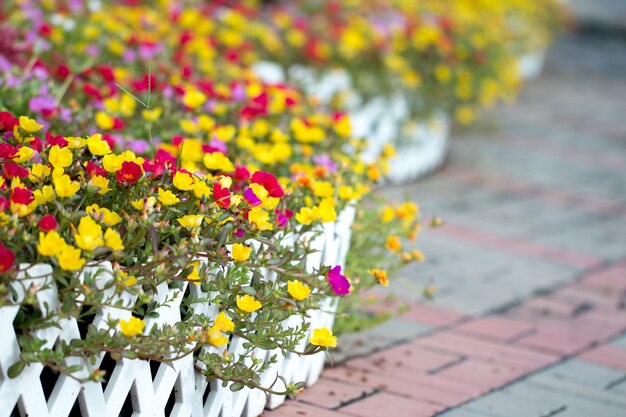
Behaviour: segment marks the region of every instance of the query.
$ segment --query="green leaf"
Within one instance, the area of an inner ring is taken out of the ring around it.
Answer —
[[[254,296],[256,295],[256,291],[253,287],[247,286],[243,286],[245,287],[241,287],[241,290],[245,293],[249,295]]]
[[[111,352],[110,355],[111,359],[117,361],[122,359],[122,355],[118,352]]]
[[[241,390],[246,386],[242,383],[240,382],[236,382],[230,385],[230,389],[232,392],[236,392]]]
[[[18,362],[14,364],[8,369],[7,374],[10,378],[15,378],[21,374],[25,368],[26,364],[25,362]]]
[[[122,352],[122,356],[129,359],[136,359],[138,356],[134,351],[126,350]]]

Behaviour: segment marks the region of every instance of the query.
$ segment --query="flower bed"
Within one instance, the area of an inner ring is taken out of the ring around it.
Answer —
[[[14,415],[188,415],[257,416],[265,406],[274,407],[318,379],[326,351],[337,344],[332,328],[339,299],[374,285],[389,285],[388,271],[424,258],[420,251],[402,251],[405,241],[417,238],[420,209],[412,202],[393,207],[376,199],[361,202],[388,169],[393,180],[434,167],[444,157],[448,114],[469,123],[478,108],[509,96],[516,83],[513,55],[490,30],[486,31],[464,0],[443,7],[437,2],[393,2],[385,9],[366,1],[363,8],[331,2],[299,2],[300,10],[288,5],[163,0],[149,6],[139,1],[42,2],[22,0],[1,11],[4,38],[0,44],[0,310],[5,338],[0,344],[0,397]],[[274,59],[289,75],[259,78],[252,70],[262,59]],[[390,142],[418,150],[422,163],[411,160],[411,173],[395,157]],[[346,261],[355,210],[357,215],[355,242],[362,262]],[[337,8],[335,18],[324,24],[320,8]],[[352,63],[367,65],[368,71],[348,66]],[[487,10],[500,20],[499,8]],[[377,214],[367,227],[368,212]]]

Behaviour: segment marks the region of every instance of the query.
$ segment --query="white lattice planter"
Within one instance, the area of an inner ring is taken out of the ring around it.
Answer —
[[[196,371],[193,356],[188,356],[169,365],[141,360],[123,358],[115,363],[104,353],[98,358],[95,367],[111,367],[106,383],[91,382],[81,383],[65,375],[60,375],[57,380],[50,372],[43,377],[44,367],[39,364],[30,365],[15,379],[7,377],[7,369],[19,359],[20,350],[12,324],[20,306],[0,307],[0,417],[53,417],[81,416],[88,417],[146,416],[199,417],[255,417],[261,414],[266,406],[273,408],[285,401],[283,396],[272,396],[268,404],[262,391],[245,388],[233,393],[218,380],[208,383],[203,375]],[[322,231],[311,243],[318,251],[306,259],[308,269],[317,267],[321,264],[344,265],[350,241],[350,228],[354,218],[354,209],[350,207],[341,212],[336,222],[325,224]],[[269,367],[262,376],[262,384],[269,385],[279,373],[290,382],[306,381],[310,385],[319,378],[325,358],[323,353],[310,356],[288,355],[284,358],[279,352],[278,362]],[[173,324],[181,320],[179,308],[184,296],[203,300],[207,295],[196,285],[186,283],[181,290],[168,288],[167,282],[158,287],[157,298],[161,301],[172,296],[173,302],[159,308],[159,318],[146,319],[146,329],[156,324]],[[38,285],[49,284],[49,289],[37,291],[37,301],[43,312],[60,308],[55,284],[51,278],[52,268],[48,265],[36,265],[30,268],[28,280],[22,275],[17,279],[24,284],[15,288],[20,296],[24,298],[24,289],[33,284]],[[46,348],[51,348],[61,339],[68,341],[81,337],[78,322],[73,319],[61,323],[61,328],[49,328],[39,331],[37,336],[47,341]],[[313,311],[310,316],[311,328],[332,327],[337,301],[326,300],[326,311]],[[106,328],[106,319],[129,319],[131,312],[120,308],[105,307],[99,310],[92,322],[97,328]],[[112,279],[112,267],[108,262],[86,271],[95,276],[95,286],[102,290],[102,285]],[[194,311],[214,318],[218,312],[216,306],[206,303],[194,303]],[[233,336],[227,347],[229,352],[237,354],[243,352],[243,339]],[[135,300],[128,293],[118,298],[125,305],[131,305]],[[275,353],[257,349],[256,357],[269,359]],[[220,354],[224,348],[204,347]],[[285,326],[298,324],[296,317]],[[69,359],[72,365],[80,363],[79,359]],[[271,281],[274,277],[266,270],[266,278]],[[307,344],[304,339],[301,349]]]
[[[441,112],[426,122],[412,123],[405,127],[403,134],[408,136],[407,140],[400,143],[396,148],[396,155],[389,163],[389,171],[387,178],[393,185],[412,181],[424,176],[438,168],[442,165],[447,155],[451,125],[449,116],[445,113]]]
[[[450,128],[450,120],[446,113],[439,112],[425,121],[410,120],[410,104],[403,93],[399,92],[389,97],[380,96],[365,101],[352,88],[352,80],[346,72],[339,69],[329,70],[320,76],[308,67],[295,66],[289,70],[289,78],[294,80],[308,92],[316,96],[323,102],[328,103],[337,94],[344,94],[347,108],[352,124],[353,136],[367,138],[369,147],[363,154],[364,161],[371,162],[377,159],[387,144],[392,144],[398,148],[398,154],[390,163],[389,181],[393,183],[407,182],[422,177],[439,167],[446,158]],[[283,82],[286,78],[284,72],[279,65],[269,62],[261,62],[254,67],[257,75],[267,82]]]
[[[521,79],[526,81],[538,78],[541,74],[544,68],[547,50],[543,49],[538,49],[540,50],[525,53],[518,58],[518,66]]]

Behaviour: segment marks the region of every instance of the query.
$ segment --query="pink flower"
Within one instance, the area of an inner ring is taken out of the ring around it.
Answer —
[[[346,277],[341,274],[341,266],[337,265],[329,271],[327,275],[327,279],[332,288],[333,292],[338,295],[346,295],[350,293],[350,283]]]
[[[252,188],[248,188],[244,193],[244,197],[248,203],[251,207],[255,207],[261,204],[262,202],[254,192]]]

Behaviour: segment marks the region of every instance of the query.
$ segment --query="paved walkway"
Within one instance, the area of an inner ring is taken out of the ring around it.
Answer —
[[[420,204],[427,215],[437,214],[446,221],[445,227],[424,233],[422,248],[429,258],[425,265],[405,270],[388,289],[396,298],[382,307],[393,308],[399,303],[408,304],[410,311],[376,328],[340,338],[341,349],[333,355],[339,360],[353,358],[327,369],[318,384],[276,411],[265,413],[270,417],[406,417],[550,417],[626,417],[626,77],[626,41],[597,37],[563,39],[552,52],[544,77],[529,86],[518,104],[497,111],[471,132],[454,136],[450,160],[443,171],[425,181],[387,191],[394,196],[408,195]],[[440,288],[434,302],[422,303],[420,287],[431,281]]]

